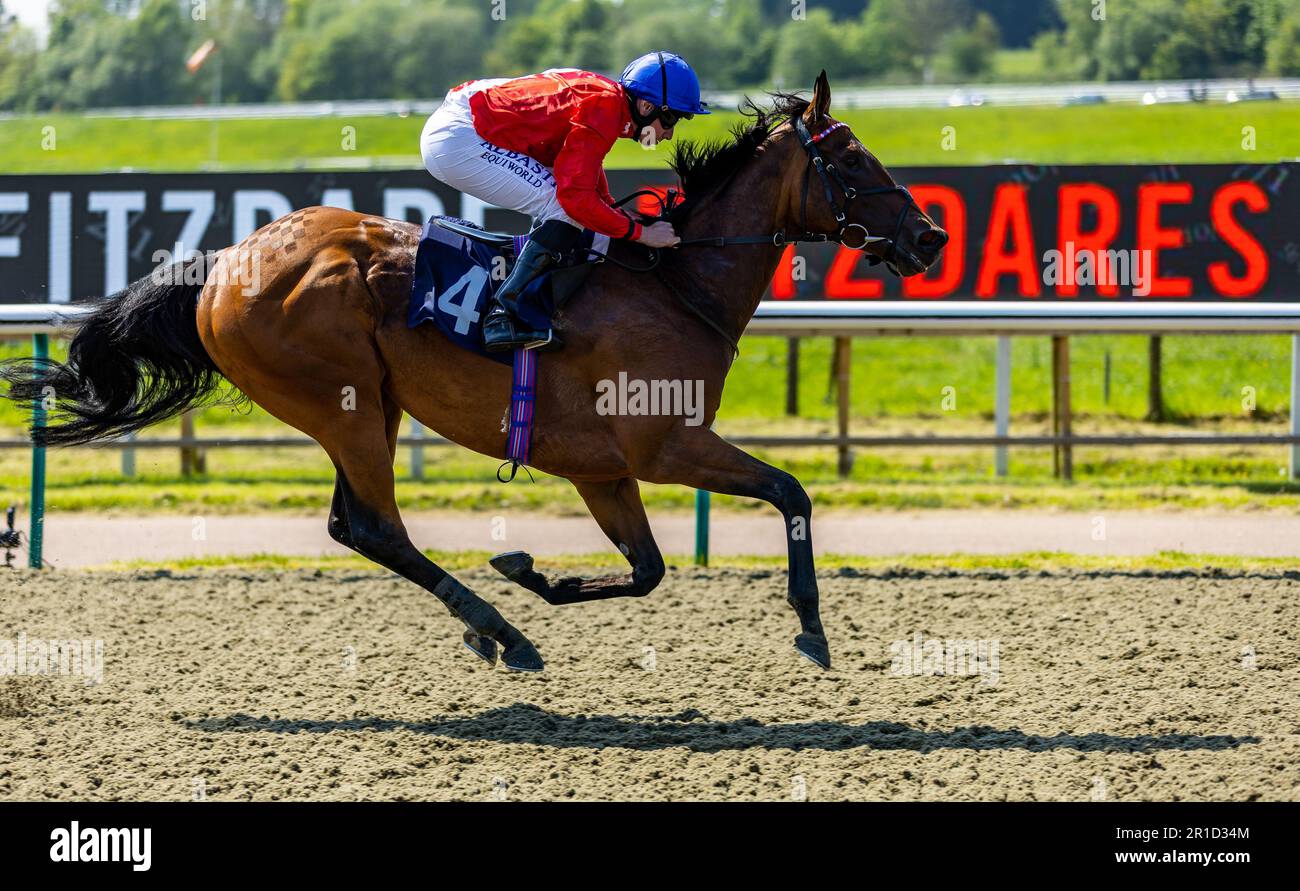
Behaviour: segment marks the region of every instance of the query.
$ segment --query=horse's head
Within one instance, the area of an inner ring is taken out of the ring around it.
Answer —
[[[791,161],[786,165],[789,202],[786,208],[787,220],[806,233],[824,234],[887,264],[894,273],[906,276],[922,273],[937,260],[949,237],[916,205],[907,189],[899,185],[876,157],[866,149],[848,126],[829,116],[831,94],[825,70],[816,80],[812,98],[804,112],[791,118]]]

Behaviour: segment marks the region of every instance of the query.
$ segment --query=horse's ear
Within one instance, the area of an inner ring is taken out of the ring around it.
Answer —
[[[811,122],[826,117],[829,113],[831,95],[827,73],[823,69],[816,80],[811,101],[809,105],[807,115]]]

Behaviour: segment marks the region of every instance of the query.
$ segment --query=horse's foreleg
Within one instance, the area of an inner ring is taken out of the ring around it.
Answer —
[[[570,577],[550,580],[533,569],[533,557],[522,551],[509,552],[493,557],[490,564],[509,579],[536,593],[552,605],[569,604],[616,597],[643,596],[654,589],[662,579],[665,569],[662,557],[647,520],[636,480],[627,478],[613,481],[573,482],[601,529],[627,559],[633,570],[630,575],[589,579]]]
[[[819,616],[819,599],[811,537],[811,501],[799,481],[790,474],[756,459],[705,428],[683,428],[663,446],[649,470],[638,474],[642,480],[657,483],[678,483],[713,492],[761,499],[777,507],[785,519],[788,550],[788,600],[801,622],[801,632],[794,643],[800,653],[824,668],[830,668],[829,648]]]

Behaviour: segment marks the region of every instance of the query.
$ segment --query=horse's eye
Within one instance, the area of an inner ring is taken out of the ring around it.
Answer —
[[[845,166],[851,168],[855,168],[859,166],[861,162],[859,156],[856,154],[850,154],[844,161]]]

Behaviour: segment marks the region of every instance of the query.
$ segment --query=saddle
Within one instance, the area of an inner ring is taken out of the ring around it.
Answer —
[[[522,249],[528,237],[488,231],[466,220],[438,214],[430,219],[422,231],[416,255],[407,321],[410,328],[430,320],[458,346],[507,365],[512,361],[511,353],[488,353],[482,348],[481,321],[486,312],[487,299],[504,279],[510,264]],[[530,283],[519,299],[519,315],[524,323],[540,328],[550,327],[555,313],[564,306],[581,287],[595,264],[599,262],[609,247],[609,237],[586,230],[568,256],[559,265]]]
[[[560,309],[584,283],[593,266],[603,262],[609,243],[609,237],[585,230],[578,246],[571,250],[558,266],[548,272],[552,296],[556,309]],[[466,221],[445,217],[434,217],[435,225],[487,246],[512,259],[516,257],[528,240],[528,236],[520,236],[486,230]]]
[[[440,227],[496,249],[516,255],[521,246],[522,240],[526,240],[527,236],[516,236],[505,233],[491,232],[466,221],[444,216],[435,216],[429,221]]]

